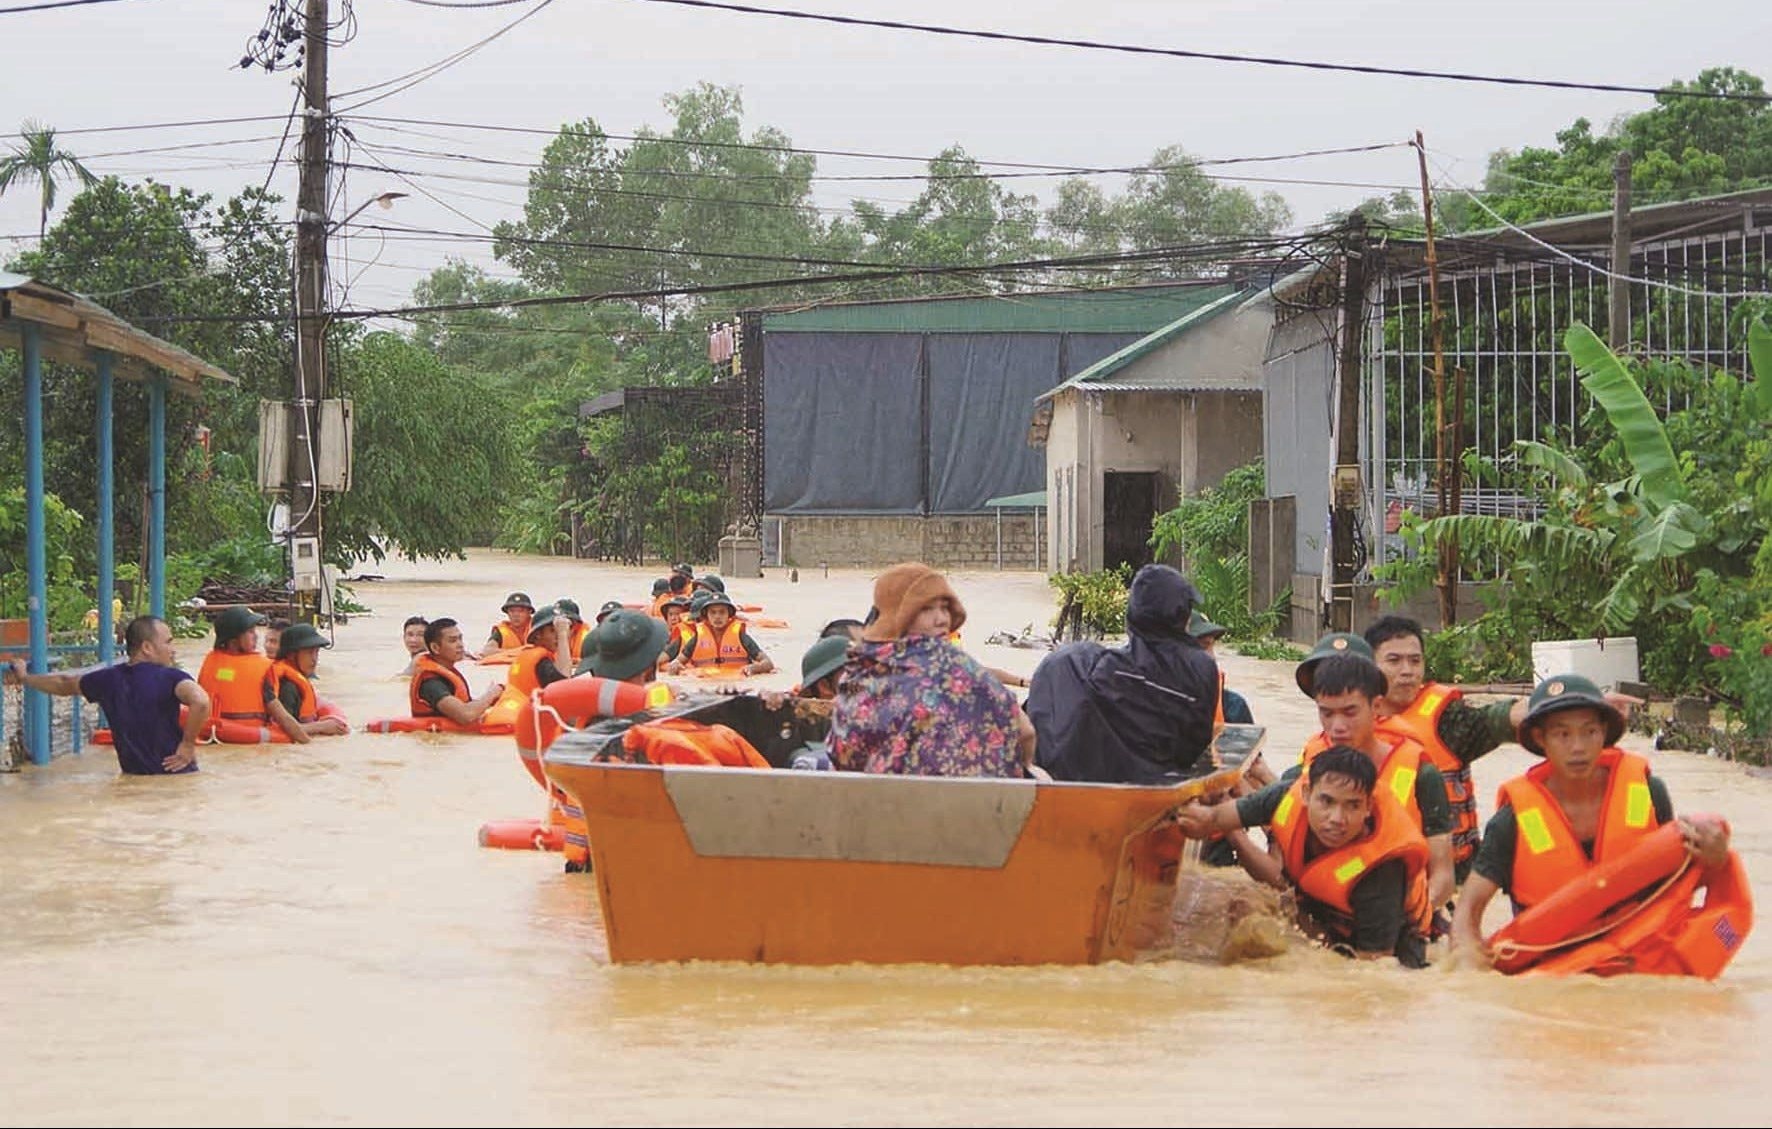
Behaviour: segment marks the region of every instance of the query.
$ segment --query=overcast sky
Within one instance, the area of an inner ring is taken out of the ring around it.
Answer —
[[[772,124],[806,147],[927,155],[957,142],[979,159],[1085,165],[1139,164],[1161,145],[1180,144],[1198,158],[1245,156],[1403,140],[1420,128],[1452,181],[1475,187],[1493,148],[1552,143],[1555,131],[1582,114],[1600,124],[1651,105],[1647,96],[1552,91],[1331,73],[956,39],[690,9],[633,0],[559,0],[457,65],[361,112],[413,118],[551,128],[589,115],[614,134],[668,125],[659,99],[703,79],[742,88],[749,126]],[[1647,85],[1693,76],[1705,66],[1734,64],[1767,76],[1772,7],[1768,0],[1532,0],[1495,0],[1479,7],[1432,0],[1017,0],[780,0],[779,7],[1231,53]],[[64,129],[287,113],[294,92],[288,75],[236,69],[246,42],[264,19],[262,0],[124,0],[0,17],[0,133],[33,118]],[[281,124],[264,122],[179,130],[65,135],[61,141],[98,171],[176,183],[222,196],[263,181]],[[533,6],[452,11],[399,0],[356,0],[357,38],[331,54],[334,92],[373,84],[433,63],[505,26]],[[379,251],[349,295],[352,305],[399,304],[446,249],[418,241],[376,246],[361,237],[336,251],[335,276],[349,276]],[[1256,175],[1413,187],[1418,177],[1413,152],[1394,149],[1225,170]],[[441,131],[449,141],[369,129],[365,141],[459,150],[502,160],[534,161],[546,137]],[[472,220],[488,225],[520,214],[520,185],[424,180],[423,184]],[[1379,192],[1381,188],[1249,184],[1282,192],[1301,224]],[[0,200],[0,258],[30,244],[9,237],[37,230],[36,196],[22,188]],[[469,220],[417,195],[373,216],[413,226],[473,230]],[[905,202],[915,184],[821,185],[819,204],[842,207],[853,195]],[[354,173],[336,216],[383,191],[413,191],[392,177]],[[237,138],[250,143],[179,153],[103,156],[123,150]],[[821,157],[821,173],[914,171],[906,166]],[[293,214],[294,169],[286,164],[274,177]],[[453,169],[520,183],[523,169]],[[1053,183],[1013,181],[1017,191]]]

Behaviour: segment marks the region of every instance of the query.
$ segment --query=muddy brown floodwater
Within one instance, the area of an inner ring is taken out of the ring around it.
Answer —
[[[916,1123],[1755,1124],[1767,1120],[1772,1043],[1772,944],[1755,934],[1718,984],[1639,980],[1539,982],[1437,968],[1417,973],[1349,962],[1298,944],[1275,959],[1223,968],[1178,962],[1065,969],[614,967],[606,960],[592,881],[562,874],[557,856],[479,850],[474,832],[485,819],[540,815],[543,799],[506,738],[356,734],[303,747],[205,748],[195,777],[124,779],[105,749],[0,779],[0,1119],[8,1123]],[[322,658],[320,690],[359,722],[405,709],[400,623],[409,613],[452,614],[483,634],[512,588],[544,600],[571,594],[589,611],[611,596],[642,600],[654,572],[476,551],[466,563],[382,566],[387,579],[355,586],[374,614],[352,619]],[[1772,783],[1719,760],[1668,752],[1653,757],[1680,810],[1726,812],[1763,905],[1772,905]],[[810,571],[732,586],[792,627],[758,635],[786,671],[762,682],[791,685],[800,654],[826,619],[866,611],[870,574]],[[1041,575],[979,572],[954,577],[971,614],[965,645],[993,665],[1030,673],[1039,653],[983,644],[989,633],[1046,623],[1053,607]],[[1283,764],[1316,726],[1285,665],[1228,657],[1225,668],[1269,730],[1270,757]],[[1509,745],[1477,769],[1485,816],[1496,785],[1529,761]],[[182,660],[194,670],[206,643],[187,641]]]

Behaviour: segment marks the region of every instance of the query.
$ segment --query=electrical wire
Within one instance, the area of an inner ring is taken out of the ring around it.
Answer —
[[[454,66],[551,6],[556,0],[538,0],[535,6],[498,30],[443,59],[412,72],[376,83],[332,94],[330,98],[341,100],[386,87],[393,87],[381,93],[337,110],[339,114],[348,113],[400,93]]]
[[[12,14],[83,6],[106,3],[117,2],[119,0],[46,0],[46,2],[0,8],[0,14]]]
[[[1518,77],[1269,57],[1046,36],[997,30],[964,28],[756,6],[720,0],[634,0],[641,3],[663,4],[752,15],[937,35],[1156,56],[1334,72],[1564,90],[1644,94],[1659,97],[1738,101],[1766,104],[1772,97],[1690,89]]]

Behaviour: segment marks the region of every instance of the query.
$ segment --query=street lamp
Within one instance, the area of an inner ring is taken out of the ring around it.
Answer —
[[[344,226],[371,205],[379,205],[383,210],[391,209],[395,200],[407,197],[409,193],[388,191],[370,199],[361,204],[348,215],[331,226],[335,228]]]

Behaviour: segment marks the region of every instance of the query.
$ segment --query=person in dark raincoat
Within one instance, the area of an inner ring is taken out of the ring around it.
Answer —
[[[1176,570],[1165,565],[1147,565],[1133,578],[1127,612],[1128,644],[1111,649],[1094,642],[1069,643],[1048,656],[1034,672],[1025,708],[1037,732],[1036,761],[1056,780],[1146,784],[1163,782],[1188,771],[1211,744],[1219,683],[1215,659],[1186,629],[1199,592]]]

